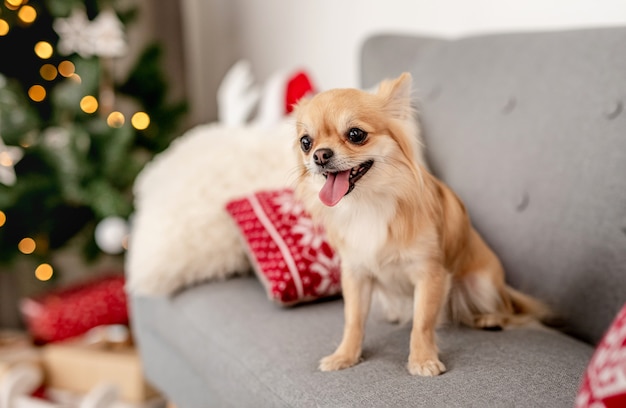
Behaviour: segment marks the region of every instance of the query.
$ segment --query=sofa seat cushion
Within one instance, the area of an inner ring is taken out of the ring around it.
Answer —
[[[149,380],[184,408],[211,406],[212,401],[229,401],[233,407],[318,407],[357,406],[361,407],[446,406],[490,406],[534,406],[573,407],[582,376],[594,349],[589,345],[557,332],[532,329],[519,329],[496,332],[481,331],[458,327],[444,327],[439,330],[441,357],[449,371],[437,378],[412,377],[405,368],[408,355],[410,326],[397,326],[384,321],[374,312],[368,322],[364,347],[364,361],[351,369],[328,373],[318,372],[317,365],[320,358],[332,352],[340,340],[343,323],[343,302],[338,299],[286,308],[268,301],[262,284],[254,277],[239,277],[221,282],[212,282],[189,289],[174,297],[132,297],[134,331],[142,333],[137,337]],[[180,379],[181,370],[187,373]]]

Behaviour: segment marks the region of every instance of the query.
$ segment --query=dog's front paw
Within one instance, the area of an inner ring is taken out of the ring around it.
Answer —
[[[354,357],[343,354],[334,353],[334,354],[325,357],[320,361],[319,368],[322,371],[335,371],[351,367],[359,362],[359,357]]]
[[[410,358],[407,367],[411,375],[428,376],[436,376],[446,371],[444,364],[436,358],[432,359],[422,360],[411,360]]]

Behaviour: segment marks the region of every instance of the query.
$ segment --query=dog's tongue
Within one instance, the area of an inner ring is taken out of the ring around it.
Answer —
[[[349,182],[350,170],[346,170],[338,173],[328,173],[326,181],[319,193],[320,200],[327,206],[335,206],[349,190],[350,183]]]

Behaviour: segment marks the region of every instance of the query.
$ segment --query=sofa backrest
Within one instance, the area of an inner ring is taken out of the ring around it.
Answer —
[[[465,203],[476,228],[501,258],[511,285],[547,301],[565,319],[567,331],[591,343],[597,343],[626,299],[626,27],[526,33],[507,33],[474,36],[452,40],[408,35],[380,34],[366,39],[361,52],[361,85],[368,89],[384,78],[393,77],[404,71],[412,72],[416,89],[415,100],[422,125],[427,161],[432,171],[455,190]]]

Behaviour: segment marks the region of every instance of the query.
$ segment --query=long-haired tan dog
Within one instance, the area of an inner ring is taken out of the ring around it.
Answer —
[[[342,341],[334,353],[320,360],[320,370],[327,371],[343,369],[355,365],[360,359],[365,325],[373,293],[378,293],[389,319],[400,320],[407,315],[413,319],[407,370],[413,375],[434,376],[446,371],[439,357],[434,331],[442,318],[477,328],[501,328],[535,322],[548,315],[548,310],[542,303],[507,286],[500,261],[472,227],[463,203],[449,188],[427,171],[420,159],[419,130],[411,103],[412,77],[406,72],[395,79],[383,81],[375,94],[353,89],[334,89],[300,102],[296,108],[297,148],[301,155],[296,194],[316,221],[325,228],[330,243],[339,253],[342,264],[342,288],[344,300],[345,324]]]

